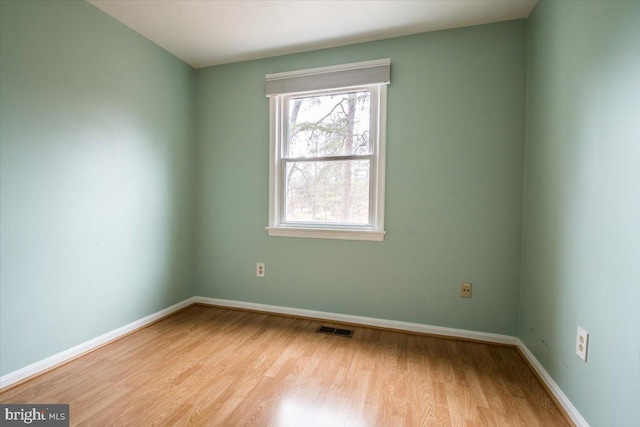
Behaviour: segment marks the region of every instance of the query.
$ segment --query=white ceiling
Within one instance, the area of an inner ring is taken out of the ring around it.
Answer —
[[[528,17],[537,0],[276,0],[86,0],[195,68],[311,50],[443,29],[475,25]]]

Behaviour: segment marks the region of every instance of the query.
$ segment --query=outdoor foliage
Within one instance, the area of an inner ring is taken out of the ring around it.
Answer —
[[[289,132],[285,154],[286,222],[298,222],[365,224],[369,223],[369,184],[371,163],[370,120],[370,93],[365,91],[339,94],[296,98],[289,100]],[[340,156],[353,156],[347,159]]]

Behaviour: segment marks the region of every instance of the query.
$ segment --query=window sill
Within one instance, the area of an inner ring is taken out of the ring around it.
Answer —
[[[307,228],[277,227],[266,227],[269,236],[284,237],[313,238],[348,240],[375,241],[384,241],[385,231],[367,230],[341,229]]]

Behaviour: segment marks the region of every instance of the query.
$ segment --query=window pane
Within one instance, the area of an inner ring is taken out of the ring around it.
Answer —
[[[289,123],[287,141],[289,158],[338,156],[349,155],[370,154],[370,91],[359,91],[357,92],[318,96],[291,98],[288,105]]]
[[[369,224],[369,182],[370,160],[298,162],[287,162],[285,172],[285,222],[330,223],[339,223],[365,225]]]

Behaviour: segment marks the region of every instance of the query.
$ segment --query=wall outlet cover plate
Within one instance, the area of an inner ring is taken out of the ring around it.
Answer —
[[[586,362],[587,360],[588,341],[589,337],[589,333],[578,326],[577,330],[576,343],[576,354],[582,359]]]

